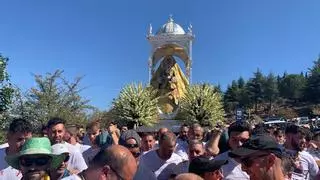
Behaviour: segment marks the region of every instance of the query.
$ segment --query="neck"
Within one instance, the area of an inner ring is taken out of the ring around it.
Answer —
[[[287,142],[286,141],[284,145],[286,149],[292,150],[296,150],[292,145],[291,143]]]
[[[269,170],[271,171],[270,174],[269,179],[274,180],[282,180],[286,179],[283,177],[285,177],[282,171],[281,160],[276,160],[274,166]]]
[[[72,136],[69,143],[73,145],[76,145],[77,143],[76,139],[73,137]]]
[[[159,149],[157,149],[156,152],[160,159],[165,160],[169,159],[163,156],[162,155],[161,150]]]
[[[11,146],[7,147],[5,151],[6,151],[6,155],[12,155],[18,153],[19,151],[11,147],[11,148],[9,147]]]
[[[57,180],[62,178],[62,177],[64,173],[60,174],[61,173],[52,173],[50,179],[54,179],[53,180],[57,179]]]

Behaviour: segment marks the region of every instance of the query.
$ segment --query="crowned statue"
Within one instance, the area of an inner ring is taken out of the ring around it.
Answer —
[[[151,86],[158,90],[159,104],[159,109],[160,109],[162,113],[170,114],[177,110],[180,98],[183,97],[186,88],[189,83],[183,72],[177,63],[173,56],[166,56],[161,62],[159,66],[151,80]]]
[[[179,109],[179,102],[184,95],[187,87],[190,83],[190,79],[192,60],[192,43],[194,36],[192,33],[192,28],[190,25],[188,34],[184,30],[179,24],[175,23],[171,15],[166,23],[154,34],[152,32],[152,27],[150,24],[149,31],[147,34],[147,38],[151,45],[152,49],[149,58],[149,75],[150,85],[157,90],[157,94],[159,98],[158,103],[158,108],[161,119],[174,119]],[[186,74],[182,70],[177,62],[178,59],[184,65]]]

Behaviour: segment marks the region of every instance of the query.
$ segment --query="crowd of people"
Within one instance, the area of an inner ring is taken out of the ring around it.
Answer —
[[[117,180],[202,180],[219,180],[223,179],[232,180],[297,180],[320,179],[319,167],[320,163],[320,133],[294,124],[289,124],[285,127],[265,127],[261,125],[253,125],[243,121],[234,122],[222,127],[221,126],[210,129],[202,127],[198,124],[182,125],[178,134],[171,132],[169,127],[160,128],[157,132],[138,133],[134,130],[124,126],[119,129],[115,123],[109,123],[105,129],[99,121],[89,121],[84,132],[76,126],[70,126],[61,118],[51,118],[44,127],[41,135],[33,133],[32,125],[26,120],[21,118],[12,120],[7,133],[7,143],[0,146],[0,180]]]

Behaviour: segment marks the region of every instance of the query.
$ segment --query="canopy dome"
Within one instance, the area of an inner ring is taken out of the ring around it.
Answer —
[[[172,34],[179,35],[177,34],[181,35],[185,34],[185,32],[183,28],[178,24],[174,23],[174,21],[172,17],[171,16],[166,24],[165,24],[160,28],[156,34],[158,35],[165,34]]]

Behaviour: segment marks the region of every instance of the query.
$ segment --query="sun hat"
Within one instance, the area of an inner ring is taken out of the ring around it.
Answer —
[[[56,168],[60,166],[63,161],[65,157],[65,155],[64,154],[58,155],[53,154],[51,144],[49,139],[45,137],[34,137],[36,138],[31,138],[27,140],[26,141],[22,147],[21,151],[18,153],[14,155],[6,156],[5,159],[8,164],[14,168],[20,170],[20,165],[19,161],[22,156],[35,155],[46,155],[52,158],[51,163],[51,168]]]
[[[53,145],[52,146],[52,154],[58,155],[68,153],[68,154],[70,153],[66,144],[67,143],[58,143]]]
[[[221,167],[222,166],[228,163],[228,161],[226,160],[217,160],[211,159],[208,157],[203,156],[199,156],[191,161],[189,167],[189,171],[190,173],[194,173],[200,175],[201,175],[207,172],[214,172],[215,170],[219,170]]]

